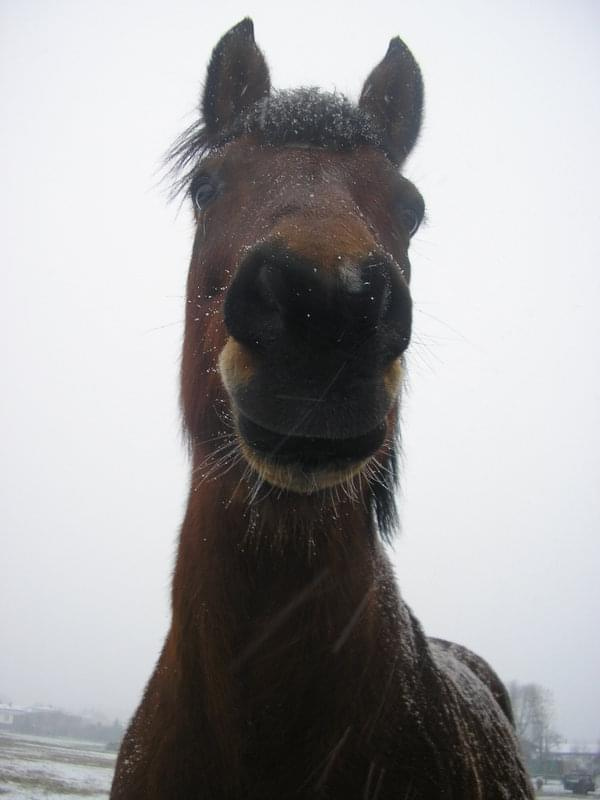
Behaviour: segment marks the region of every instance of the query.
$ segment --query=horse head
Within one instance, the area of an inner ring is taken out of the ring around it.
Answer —
[[[222,424],[223,408],[233,423],[236,442],[247,464],[270,485],[306,494],[339,484],[363,472],[373,458],[386,459],[395,430],[404,354],[411,337],[409,242],[422,220],[425,205],[416,188],[398,171],[418,136],[422,109],[422,82],[418,65],[400,38],[393,39],[383,60],[367,78],[356,106],[342,96],[311,89],[272,93],[267,65],[254,40],[252,21],[244,20],[223,36],[212,54],[202,99],[202,122],[191,127],[173,149],[177,166],[190,166],[183,180],[194,208],[197,228],[188,282],[186,332],[183,361],[183,404],[186,423],[192,437],[201,442]]]

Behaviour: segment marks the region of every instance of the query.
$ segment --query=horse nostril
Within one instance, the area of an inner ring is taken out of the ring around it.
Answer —
[[[264,245],[251,252],[239,267],[225,299],[225,323],[230,334],[249,346],[260,346],[272,342],[284,332],[296,332],[309,322],[321,316],[321,310],[327,303],[327,287],[323,287],[318,268],[296,254],[280,246]]]
[[[398,357],[406,348],[410,340],[412,320],[412,303],[409,289],[398,266],[392,261],[384,257],[372,256],[353,269],[353,277],[350,281],[342,279],[346,286],[345,298],[344,302],[349,320],[353,322],[353,334],[356,342],[366,337],[373,337],[374,347],[389,358]]]
[[[226,328],[235,339],[251,347],[261,347],[275,340],[281,333],[281,321],[280,306],[273,287],[273,270],[272,261],[265,249],[259,248],[248,256],[239,267],[225,298],[224,309],[224,317]]]
[[[273,282],[273,268],[271,264],[266,263],[259,267],[256,282],[256,289],[258,297],[266,309],[276,310],[280,307],[274,291]]]
[[[359,271],[361,288],[356,294],[356,300],[360,305],[360,309],[365,320],[374,325],[378,323],[389,308],[391,300],[391,285],[390,268],[387,264],[380,262],[370,262],[361,266]]]

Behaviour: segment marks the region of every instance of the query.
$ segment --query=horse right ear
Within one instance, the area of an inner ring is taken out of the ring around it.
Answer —
[[[225,33],[214,49],[208,69],[202,101],[202,114],[206,132],[209,139],[215,139],[227,129],[257,101],[269,94],[270,88],[270,77],[266,62],[254,39],[253,21],[247,17]]]
[[[358,105],[372,116],[385,134],[390,155],[396,164],[401,165],[412,149],[418,136],[421,124],[423,101],[423,84],[420,69],[411,52],[398,36],[391,40],[385,57],[373,70],[365,82]]]

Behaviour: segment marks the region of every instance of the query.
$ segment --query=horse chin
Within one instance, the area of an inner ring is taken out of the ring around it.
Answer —
[[[381,447],[386,437],[387,426],[385,421],[367,434],[347,439],[334,439],[313,437],[285,436],[263,428],[242,415],[238,415],[236,422],[237,435],[242,453],[250,466],[264,481],[279,488],[302,494],[310,494],[351,481],[364,470],[373,456]]]
[[[242,443],[241,447],[245,457],[249,464],[264,481],[278,488],[301,494],[311,494],[349,481],[362,472],[369,460],[368,458],[345,468],[331,469],[323,468],[316,470],[308,470],[300,464],[296,465],[290,464],[285,465],[267,461]]]

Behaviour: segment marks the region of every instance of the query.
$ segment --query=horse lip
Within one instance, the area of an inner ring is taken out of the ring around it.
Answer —
[[[277,437],[343,441],[367,437],[383,424],[397,398],[402,368],[388,370],[367,380],[360,375],[352,375],[345,384],[325,390],[321,387],[313,388],[307,386],[311,376],[306,372],[293,375],[293,381],[286,375],[268,375],[268,364],[258,364],[251,378],[245,383],[230,377],[231,370],[220,362],[221,375],[230,399],[234,415],[257,426],[257,432],[266,431]],[[305,392],[296,388],[303,380],[307,385]]]
[[[287,434],[281,434],[255,422],[246,416],[238,412],[237,423],[237,430],[244,443],[261,459],[284,466],[297,466],[309,472],[319,471],[320,469],[343,468],[369,459],[383,444],[387,431],[387,425],[385,420],[365,434],[343,438],[318,437],[314,436],[297,436],[293,430]]]

